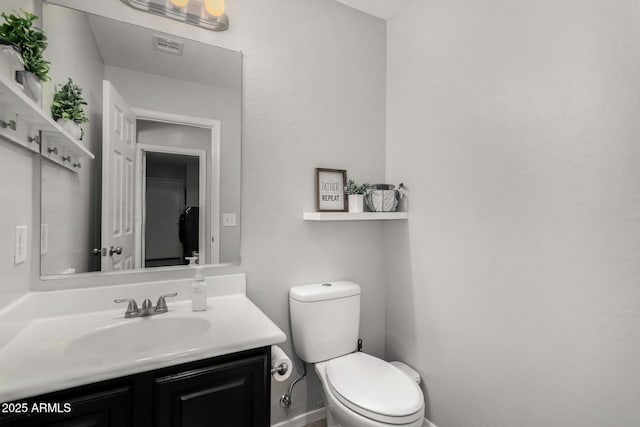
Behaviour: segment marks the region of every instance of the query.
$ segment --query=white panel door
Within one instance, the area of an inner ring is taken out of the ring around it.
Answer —
[[[134,191],[134,170],[136,151],[136,117],[124,100],[109,81],[104,80],[103,85],[103,133],[102,168],[103,172],[102,181],[102,241],[103,253],[101,267],[102,271],[125,270],[135,268]]]

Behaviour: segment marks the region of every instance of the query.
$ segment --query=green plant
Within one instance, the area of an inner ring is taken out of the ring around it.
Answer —
[[[54,120],[63,119],[72,120],[77,123],[83,123],[89,121],[83,109],[83,105],[87,105],[82,96],[82,90],[78,85],[74,84],[71,78],[68,78],[68,82],[63,85],[56,85],[57,89],[54,95],[51,107],[51,112]]]
[[[362,186],[357,186],[354,180],[348,180],[348,181],[344,188],[345,194],[350,195],[362,195],[366,193],[369,189],[370,188],[370,184],[366,183],[361,185]]]
[[[0,27],[0,38],[1,38],[16,45],[20,48],[26,71],[33,73],[42,81],[47,81],[51,79],[48,75],[50,67],[50,62],[45,60],[43,56],[44,51],[48,45],[46,36],[43,31],[33,26],[34,21],[38,19],[37,16],[22,10],[22,15],[18,14],[12,14],[8,15],[3,12],[0,15],[4,19],[4,23]]]

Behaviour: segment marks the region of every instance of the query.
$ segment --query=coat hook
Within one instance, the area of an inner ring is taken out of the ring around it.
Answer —
[[[28,136],[28,142],[33,142],[39,144],[40,144],[40,139],[39,135],[36,135],[32,136]]]
[[[71,162],[71,156],[69,155],[67,156],[63,156],[62,159],[63,162]]]
[[[57,155],[58,154],[58,150],[57,147],[52,148],[50,147],[47,148],[48,153],[52,153]]]
[[[15,120],[9,120],[8,122],[3,120],[0,120],[0,127],[3,128],[9,128],[15,131],[17,127],[17,125]]]
[[[75,163],[73,163],[73,167],[77,168],[81,168],[81,163],[79,162]]]

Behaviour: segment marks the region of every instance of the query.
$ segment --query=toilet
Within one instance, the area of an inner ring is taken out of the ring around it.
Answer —
[[[348,280],[292,287],[289,296],[293,344],[297,356],[305,362],[312,364],[322,384],[324,397],[327,408],[328,426],[353,427],[422,427],[425,409],[423,394],[417,383],[419,378],[411,378],[407,373],[412,369],[396,362],[392,364],[357,350],[360,312],[360,286]]]

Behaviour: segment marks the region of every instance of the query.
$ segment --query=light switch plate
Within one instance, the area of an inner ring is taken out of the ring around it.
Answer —
[[[223,224],[221,224],[225,227],[235,227],[236,225],[236,214],[234,213],[223,213]]]
[[[15,231],[14,257],[14,264],[18,264],[22,263],[26,260],[27,254],[27,239],[28,229],[26,225],[21,226],[16,226]]]

